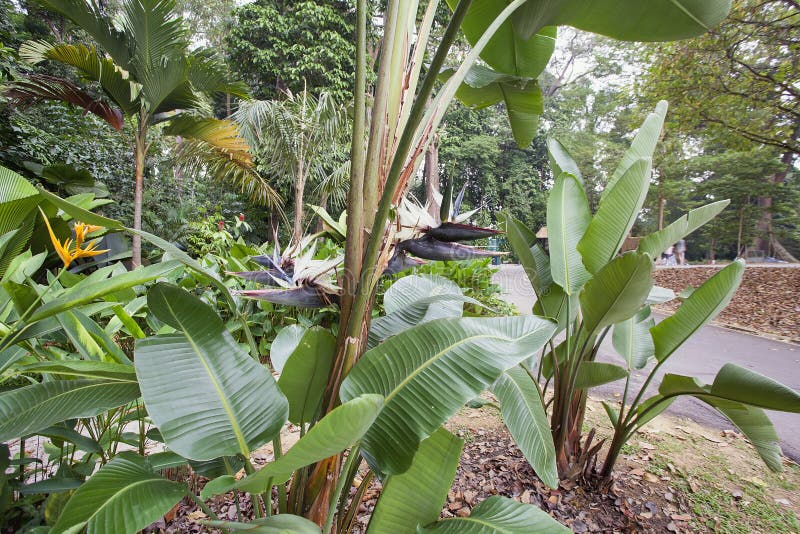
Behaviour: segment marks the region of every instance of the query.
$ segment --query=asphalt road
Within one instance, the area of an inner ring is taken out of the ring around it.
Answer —
[[[712,325],[708,325],[700,330],[673,354],[647,390],[654,393],[663,373],[672,373],[693,376],[709,384],[717,372],[726,363],[731,362],[776,379],[796,390],[800,390],[800,345],[768,339]],[[535,300],[535,295],[521,267],[516,265],[504,265],[495,276],[495,280],[504,290],[503,298],[517,306],[521,313],[529,312]],[[666,412],[681,417],[688,417],[701,424],[723,429],[734,428],[731,423],[701,401],[688,397],[681,397]],[[781,439],[781,445],[785,455],[800,463],[800,414],[768,412]],[[624,380],[591,390],[593,395],[608,398],[618,398],[613,395],[622,393]],[[621,358],[614,351],[610,341],[605,341],[600,351],[600,361],[621,362]],[[632,391],[638,391],[647,375],[650,367],[634,373],[632,379]],[[664,316],[656,316],[656,321],[661,320]]]

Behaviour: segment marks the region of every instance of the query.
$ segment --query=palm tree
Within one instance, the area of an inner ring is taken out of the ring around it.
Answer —
[[[344,162],[347,158],[348,124],[346,112],[329,93],[324,92],[317,98],[305,91],[295,94],[287,91],[285,100],[275,101],[243,101],[232,117],[241,126],[243,135],[254,148],[256,155],[264,161],[265,168],[271,175],[293,181],[295,196],[294,201],[293,240],[298,243],[303,235],[303,221],[305,188],[308,183],[316,183],[323,199],[331,197],[339,201],[343,200],[347,174],[342,172]]]
[[[256,199],[269,204],[277,204],[277,194],[255,173],[247,144],[239,134],[237,125],[231,121],[209,118],[208,95],[219,93],[245,98],[249,92],[244,84],[233,80],[212,51],[205,49],[190,52],[187,28],[176,12],[174,0],[123,0],[113,24],[98,0],[39,0],[45,7],[66,17],[86,32],[97,45],[28,41],[20,49],[20,56],[33,64],[49,60],[72,66],[83,79],[98,83],[105,98],[96,98],[82,88],[66,80],[49,76],[31,74],[11,84],[5,93],[19,105],[28,105],[46,99],[63,101],[81,107],[99,116],[118,131],[122,131],[126,117],[132,119],[134,126],[135,185],[133,230],[141,230],[143,184],[145,161],[149,146],[148,134],[155,125],[168,122],[165,133],[182,137],[191,141],[189,149],[197,157],[202,156],[217,177],[231,177]],[[134,233],[132,255],[134,268],[141,264],[141,237]]]

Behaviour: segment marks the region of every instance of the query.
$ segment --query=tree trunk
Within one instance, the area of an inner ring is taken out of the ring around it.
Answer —
[[[426,194],[428,213],[438,222],[440,222],[440,207],[434,196],[440,191],[439,158],[439,136],[435,134],[425,156],[424,179],[426,186]]]
[[[659,231],[663,229],[665,199],[662,192],[659,190],[658,203],[658,229]]]
[[[303,200],[305,183],[304,168],[304,163],[301,157],[298,163],[298,170],[295,187],[295,205],[293,231],[293,239],[294,243],[299,243],[303,235]]]
[[[752,246],[755,250],[763,251],[765,255],[770,255],[772,243],[775,241],[772,232],[772,209],[773,203],[772,190],[776,184],[783,183],[789,173],[793,171],[795,156],[794,152],[788,151],[783,153],[781,161],[785,169],[774,174],[769,177],[770,186],[769,196],[763,196],[758,198],[758,205],[761,210],[761,214],[758,222],[756,226],[757,233]],[[792,141],[797,141],[800,137],[800,122],[793,132]]]
[[[736,258],[740,257],[742,254],[742,245],[741,247],[743,230],[744,213],[745,205],[739,207],[738,230],[737,237]]]
[[[146,150],[146,130],[140,127],[135,140],[135,179],[134,202],[134,214],[133,229],[139,231],[142,227],[143,180]],[[141,236],[134,234],[132,240],[132,268],[135,269],[141,265]]]

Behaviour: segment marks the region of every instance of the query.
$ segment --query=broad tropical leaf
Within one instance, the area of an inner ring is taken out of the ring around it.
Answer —
[[[94,416],[105,411],[131,402],[139,397],[139,388],[135,380],[128,381],[112,380],[81,380],[60,380],[39,383],[0,393],[0,442],[5,442],[29,434],[35,433],[54,424],[70,419]]]
[[[319,327],[314,327],[307,330],[284,366],[278,382],[278,386],[287,398],[289,405],[289,421],[298,424],[313,422],[320,406],[336,352],[336,339],[329,331]]]
[[[445,519],[417,530],[419,534],[437,533],[452,534],[560,534],[572,532],[568,528],[558,523],[539,507],[529,504],[525,504],[500,496],[491,496],[473,509],[470,516]]]
[[[256,519],[249,523],[242,523],[223,521],[208,521],[204,523],[211,527],[216,527],[237,532],[248,532],[252,534],[321,534],[321,530],[319,526],[305,518],[295,515],[283,513],[266,518]]]
[[[286,453],[254,474],[248,476],[235,484],[237,488],[254,493],[262,493],[272,484],[278,484],[287,481],[295,470],[336,454],[356,443],[372,424],[383,406],[383,399],[380,395],[366,394],[349,400],[330,412],[315,425]]]
[[[593,277],[585,286],[579,296],[585,331],[590,335],[605,327],[624,321],[635,315],[642,307],[652,286],[652,277],[653,263],[649,256],[633,252],[628,252],[610,262]]]
[[[730,10],[731,0],[652,0],[645,2],[634,0],[594,0],[588,7],[583,0],[558,0],[547,2],[529,2],[523,5],[514,21],[514,28],[522,38],[527,38],[546,26],[557,25],[568,25],[583,30],[608,36],[619,40],[638,41],[668,41],[682,39],[702,34],[722,21]]]
[[[768,467],[774,471],[780,471],[782,467],[782,456],[779,444],[779,438],[771,422],[762,409],[758,407],[745,404],[736,398],[742,394],[746,400],[752,397],[747,391],[747,387],[742,386],[739,391],[721,391],[726,395],[731,394],[729,398],[715,395],[711,391],[714,386],[706,386],[702,384],[695,378],[671,374],[666,374],[659,387],[660,396],[676,397],[680,395],[691,395],[717,409],[739,428],[751,442]],[[778,383],[779,389],[788,389]],[[774,406],[784,404],[780,402]]]
[[[654,343],[649,330],[654,326],[655,322],[651,315],[649,306],[645,308],[632,317],[613,326],[612,343],[618,354],[624,358],[627,363],[628,369],[641,369],[645,367],[649,359],[655,355]]]
[[[279,331],[272,343],[270,349],[270,361],[276,372],[282,373],[284,366],[299,344],[308,329],[300,325],[287,325]]]
[[[503,418],[517,445],[538,476],[544,483],[553,488],[558,486],[558,475],[555,459],[555,452],[549,424],[539,390],[530,375],[518,366],[507,370],[497,381],[491,390],[499,398]]]
[[[504,74],[533,79],[537,78],[544,70],[555,48],[557,28],[539,28],[534,36],[529,35],[522,38],[513,30],[512,17],[501,25],[479,56],[494,69]],[[462,24],[462,29],[470,44],[474,46],[492,22],[509,3],[504,0],[479,0],[473,1]],[[455,9],[458,0],[446,0],[451,9]]]
[[[549,261],[545,254],[537,254],[536,235],[520,221],[512,216],[507,212],[501,212],[500,220],[506,232],[506,237],[512,249],[522,265],[536,295],[538,301],[543,291],[550,287],[552,280]]]
[[[658,258],[662,252],[682,238],[704,225],[718,215],[730,202],[729,200],[721,200],[690,211],[665,228],[649,235],[640,240],[638,250],[649,255],[653,258]]]
[[[384,296],[384,307],[386,315],[375,319],[371,322],[369,336],[369,346],[374,347],[380,342],[418,324],[441,318],[462,316],[464,302],[480,305],[477,301],[463,295],[459,286],[450,280],[439,276],[425,276],[411,275],[399,279],[389,288]]]
[[[535,78],[514,76],[494,71],[482,65],[475,65],[470,70],[456,93],[456,97],[467,106],[479,109],[504,101],[509,116],[509,120],[515,140],[520,148],[527,147],[538,132],[539,118],[543,112],[543,97],[541,89]],[[446,69],[440,75],[440,80],[445,81],[454,74],[455,69]]]
[[[116,380],[126,382],[132,382],[136,381],[135,370],[132,365],[96,361],[74,360],[61,360],[63,361],[39,362],[22,366],[16,369],[18,373],[36,373],[100,379]]]
[[[652,159],[655,148],[659,140],[668,108],[668,102],[660,101],[653,112],[649,114],[643,123],[625,154],[607,183],[601,196],[601,202],[611,191],[616,184],[633,164],[642,159]]]
[[[592,361],[581,361],[575,381],[575,389],[587,389],[615,381],[624,378],[628,375],[628,371],[624,368],[615,364]]]
[[[159,428],[169,448],[188,459],[209,460],[222,456],[249,455],[250,451],[273,438],[287,420],[288,404],[271,374],[235,342],[216,313],[199,299],[176,286],[160,283],[148,291],[148,307],[160,320],[180,331],[175,334],[157,336],[137,341],[135,365],[145,403],[154,422]]]
[[[567,295],[575,294],[591,276],[585,267],[577,248],[585,233],[592,223],[588,200],[581,184],[574,176],[563,172],[557,179],[548,199],[547,210],[547,225],[550,248],[550,262],[553,281],[561,287]]]
[[[553,176],[558,176],[565,172],[574,176],[583,185],[583,179],[579,167],[562,143],[554,138],[547,138],[547,146],[550,165]]]
[[[611,192],[602,199],[598,209],[577,247],[585,265],[589,272],[596,273],[616,256],[634,224],[642,207],[648,191],[651,172],[651,160],[641,159],[632,164],[619,180]]]
[[[554,323],[532,316],[522,317],[442,319],[422,324],[392,337],[364,354],[344,381],[340,390],[341,399],[348,400],[365,393],[378,393],[386,398],[385,407],[362,441],[362,449],[388,474],[401,473],[407,469],[420,442],[431,434],[468,401],[476,396],[499,377],[502,372],[535,354],[555,331]]]
[[[707,280],[699,287],[691,295],[678,309],[674,314],[654,326],[651,331],[655,346],[655,356],[661,362],[668,357],[684,343],[689,337],[715,317],[729,303],[740,283],[745,269],[745,263],[738,259]]]
[[[441,427],[421,443],[412,461],[411,466],[405,473],[390,476],[385,482],[369,523],[367,534],[393,534],[403,532],[414,532],[419,525],[423,525],[436,521],[440,515],[456,472],[464,442]]]
[[[51,533],[76,532],[85,525],[88,534],[103,534],[107,533],[134,534],[163,516],[186,495],[187,486],[163,478],[154,473],[147,459],[130,452],[122,452],[86,481],[72,496],[66,505]]]
[[[40,200],[37,190],[22,176],[0,165],[0,234],[5,237],[3,253],[0,257],[0,279],[4,278],[5,273],[11,262],[24,248],[31,234],[33,227],[33,219],[30,215]],[[12,231],[16,233],[8,235]]]
[[[767,409],[796,413],[800,413],[800,394],[788,387],[770,378],[750,370],[728,362],[718,372],[711,386],[710,391],[712,395]]]

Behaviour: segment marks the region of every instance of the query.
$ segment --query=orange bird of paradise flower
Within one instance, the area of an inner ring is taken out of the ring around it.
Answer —
[[[62,244],[58,239],[54,233],[47,217],[40,208],[43,218],[48,230],[52,244],[63,263],[66,269],[75,259],[95,256],[106,252],[110,249],[100,250],[95,249],[99,243],[97,240],[92,240],[87,243],[85,238],[91,233],[103,229],[103,227],[77,222],[74,225],[73,230],[75,234],[74,246],[72,239],[66,239]]]

